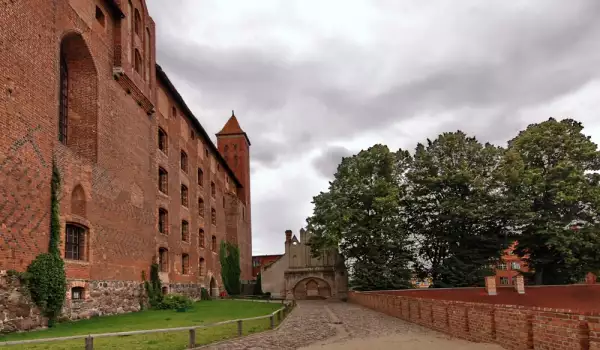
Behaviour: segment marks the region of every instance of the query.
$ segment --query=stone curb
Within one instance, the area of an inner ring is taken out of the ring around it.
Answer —
[[[224,344],[233,340],[237,340],[241,339],[254,337],[272,333],[276,332],[289,318],[297,307],[296,305],[291,311],[280,323],[278,326],[271,330],[268,330],[248,335],[239,337],[238,336],[234,337],[224,340],[203,345],[199,347],[192,348],[191,350],[207,349],[207,348]]]

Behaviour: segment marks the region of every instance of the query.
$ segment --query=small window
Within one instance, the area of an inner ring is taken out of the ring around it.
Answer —
[[[521,266],[519,262],[512,262],[511,264],[511,268],[514,270],[520,270],[521,268]]]
[[[198,177],[197,180],[199,186],[203,186],[203,176],[204,178],[203,172],[201,168],[198,168],[197,177]]]
[[[213,225],[216,225],[216,210],[213,208],[211,208],[211,221]]]
[[[228,145],[225,145],[224,148],[224,152],[227,153],[228,151],[228,147],[229,149]]]
[[[201,248],[205,248],[205,234],[203,229],[199,229],[199,245]]]
[[[167,136],[166,132],[161,128],[159,128],[158,131],[158,146],[161,151],[166,154],[167,152],[168,147]]]
[[[192,140],[195,140],[195,134],[194,130],[191,130],[190,132],[190,136]]]
[[[235,144],[233,146],[235,151],[236,149],[237,151],[237,144]]]
[[[160,208],[159,211],[159,232],[163,234],[168,234],[168,212],[165,208]]]
[[[201,277],[202,276],[204,272],[204,269],[205,259],[201,257],[199,260],[199,264],[198,273]]]
[[[96,5],[96,10],[95,17],[98,22],[104,27],[105,25],[105,16],[102,10],[97,6]]]
[[[217,240],[215,235],[213,235],[211,239],[211,250],[214,252],[216,252],[217,248]]]
[[[204,217],[205,216],[204,212],[205,210],[204,206],[204,202],[202,198],[199,198],[198,201],[198,212],[200,217]]]
[[[216,187],[214,182],[211,182],[211,196],[214,198],[216,195]]]
[[[167,171],[160,167],[159,168],[159,191],[165,194],[168,194],[168,175]]]
[[[138,49],[135,50],[135,55],[134,60],[135,58],[134,67],[135,71],[139,74],[141,74],[141,72],[143,65],[142,61],[142,57]]]
[[[73,287],[71,290],[71,299],[74,300],[83,300],[85,291],[83,287]]]
[[[224,196],[222,200],[223,204],[223,208],[227,207],[226,206],[226,201]]]
[[[161,247],[160,249],[159,247],[159,266],[160,272],[168,272],[168,250],[165,248]]]
[[[238,157],[236,154],[234,157],[234,163],[233,161],[234,166],[237,166],[238,164]]]
[[[497,269],[500,270],[507,270],[507,265],[504,263],[500,263],[502,264],[498,264]]]
[[[187,221],[183,220],[181,224],[181,229],[182,241],[187,242],[189,242],[189,224]]]
[[[500,284],[503,285],[509,285],[510,283],[509,278],[507,277],[500,277]]]
[[[135,9],[134,28],[135,32],[138,36],[140,35],[141,27],[142,27],[141,22],[141,17],[140,13],[138,9]]]
[[[85,260],[85,239],[87,229],[85,227],[73,224],[67,224],[66,227],[65,252],[65,258],[71,260]]]
[[[189,274],[189,255],[187,254],[183,254],[182,257],[182,274]]]
[[[161,290],[162,290],[162,294],[165,295],[169,294],[168,293],[168,287],[164,286],[163,286]]]
[[[172,106],[171,113],[171,115],[174,119],[177,115],[177,110],[175,106]]]
[[[209,155],[208,149],[205,148],[205,156],[208,157]]]
[[[181,187],[181,205],[185,207],[188,207],[188,187],[182,184]]]
[[[186,153],[182,149],[181,154],[181,160],[180,162],[181,170],[187,173],[188,169],[188,157]]]

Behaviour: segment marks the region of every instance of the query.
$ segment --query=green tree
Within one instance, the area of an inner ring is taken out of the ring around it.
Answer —
[[[313,234],[310,243],[313,256],[319,256],[327,249],[338,249],[350,267],[352,284],[358,290],[381,289],[397,289],[410,287],[411,269],[411,251],[407,233],[403,229],[400,202],[404,189],[403,176],[412,159],[407,151],[390,152],[387,146],[376,145],[351,157],[344,158],[339,166],[327,193],[323,192],[313,198],[314,208],[313,215],[307,219],[309,229]]]
[[[221,265],[221,276],[226,290],[229,295],[239,295],[241,291],[241,282],[240,278],[241,274],[240,261],[240,255],[239,248],[234,244],[224,240],[221,241],[219,257]]]
[[[534,280],[536,284],[561,284],[575,282],[581,280],[587,272],[600,269],[600,226],[598,222],[600,205],[600,176],[597,172],[600,168],[600,152],[590,138],[582,133],[583,125],[575,120],[567,119],[560,121],[551,118],[544,122],[530,125],[516,137],[509,142],[508,149],[502,165],[502,171],[508,195],[507,199],[515,210],[514,214],[517,220],[519,233],[516,253],[525,259],[534,272]],[[570,229],[575,224],[580,224],[577,230]]]
[[[484,276],[492,274],[491,265],[497,261],[509,235],[508,223],[504,216],[505,207],[501,199],[502,193],[495,171],[501,159],[502,149],[488,144],[483,145],[474,138],[459,131],[451,133],[442,133],[435,141],[427,140],[427,145],[417,144],[413,165],[406,175],[409,181],[408,193],[403,202],[406,227],[416,242],[418,259],[415,265],[415,269],[419,277],[431,277],[435,287],[456,287],[480,285],[484,282]]]

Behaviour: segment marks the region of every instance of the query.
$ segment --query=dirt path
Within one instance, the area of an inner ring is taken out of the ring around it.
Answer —
[[[402,320],[376,312],[354,304],[337,302],[301,301],[292,313],[281,325],[277,330],[258,334],[213,345],[202,349],[230,349],[234,350],[283,349],[322,350],[360,350],[364,349],[377,350],[400,350],[404,349],[419,350],[439,349],[448,350],[473,350],[477,349],[502,350],[498,345],[473,343],[453,338],[448,336]]]

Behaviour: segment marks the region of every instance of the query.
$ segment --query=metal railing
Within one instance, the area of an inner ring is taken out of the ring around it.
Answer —
[[[69,336],[65,337],[38,339],[15,341],[0,342],[0,346],[29,344],[84,339],[85,343],[85,350],[94,350],[94,339],[100,338],[124,336],[157,333],[165,333],[183,331],[189,331],[189,337],[188,348],[194,348],[198,346],[196,343],[196,330],[231,324],[237,324],[237,336],[240,337],[243,335],[243,322],[265,319],[269,318],[271,330],[275,328],[275,318],[279,323],[288,315],[297,303],[293,300],[289,302],[282,302],[283,307],[267,315],[241,319],[223,321],[215,323],[197,326],[180,327],[172,328],[143,330],[109,333]]]

